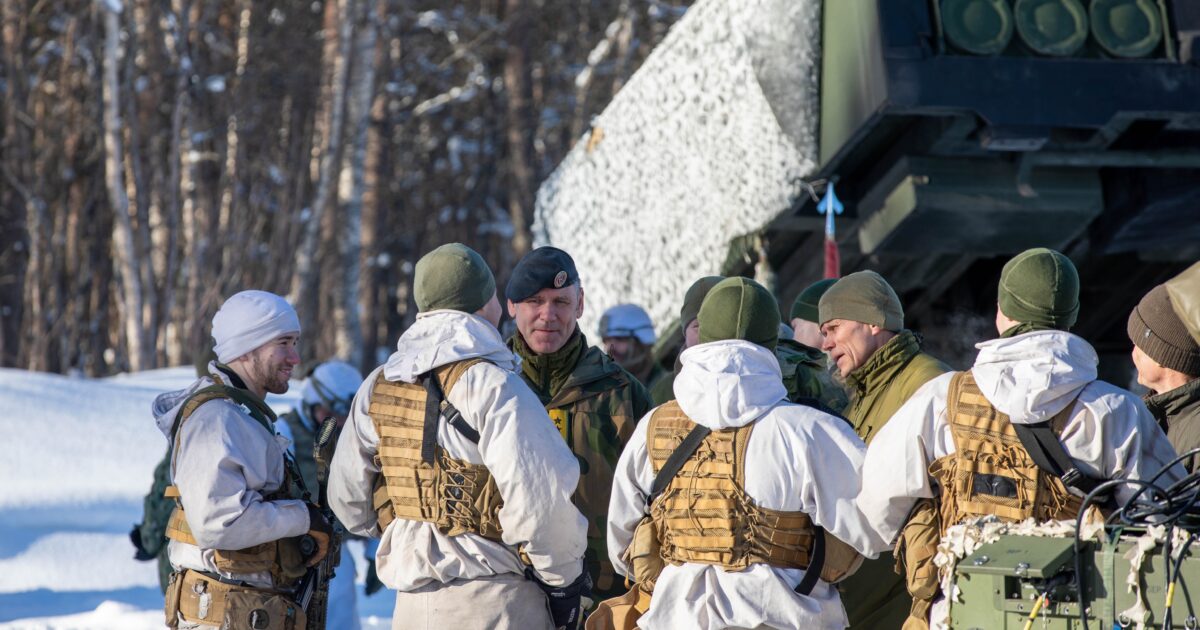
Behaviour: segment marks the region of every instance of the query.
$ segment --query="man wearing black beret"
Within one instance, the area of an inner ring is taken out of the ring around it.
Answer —
[[[581,478],[573,499],[588,521],[586,561],[598,596],[604,598],[624,592],[608,558],[606,543],[607,513],[615,465],[638,420],[652,408],[648,392],[638,381],[598,348],[590,345],[576,324],[584,309],[584,294],[574,262],[566,252],[552,247],[539,247],[522,258],[514,269],[506,290],[508,313],[515,319],[518,331],[509,341],[510,348],[522,358],[522,377],[539,397],[557,428],[580,462]]]

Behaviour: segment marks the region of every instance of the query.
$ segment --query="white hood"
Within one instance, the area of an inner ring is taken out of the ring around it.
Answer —
[[[682,367],[674,383],[674,393],[683,412],[695,422],[714,430],[744,426],[757,419],[785,398],[787,394],[778,362],[773,352],[754,343],[738,340],[724,340],[694,346],[684,351],[680,356]]]
[[[972,371],[983,394],[996,409],[1008,415],[1014,423],[1032,424],[1049,420],[1075,399],[1083,387],[1097,379],[1098,357],[1094,349],[1082,338],[1063,331],[1037,331],[1005,339],[997,339],[977,344],[979,353]]]
[[[420,375],[440,366],[470,358],[482,358],[508,371],[515,371],[521,361],[505,344],[497,329],[482,317],[453,310],[439,310],[418,314],[415,322],[399,339],[396,352],[391,355],[384,367],[384,374],[388,380],[415,383]]]

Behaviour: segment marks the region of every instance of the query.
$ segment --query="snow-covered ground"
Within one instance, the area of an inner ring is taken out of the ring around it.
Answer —
[[[157,394],[186,386],[195,378],[193,368],[185,367],[100,379],[83,379],[0,368],[0,510],[0,629],[104,629],[123,630],[165,628],[155,562],[135,562],[128,532],[142,517],[142,501],[151,484],[153,469],[166,450],[166,440],[157,429],[148,409]],[[389,628],[394,596],[386,589],[364,600],[359,566],[358,606],[363,628]],[[297,383],[288,395],[268,398],[275,410],[283,413],[294,403]]]

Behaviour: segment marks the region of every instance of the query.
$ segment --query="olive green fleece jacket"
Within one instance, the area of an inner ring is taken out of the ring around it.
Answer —
[[[865,364],[849,374],[845,381],[851,401],[844,414],[867,444],[890,418],[923,384],[952,369],[937,359],[920,351],[920,341],[914,333],[906,329],[890,340],[870,357]],[[866,560],[858,572],[839,585],[846,607],[848,620],[852,628],[900,628],[909,613],[911,600],[902,577],[895,572],[893,555],[889,550],[874,560]]]

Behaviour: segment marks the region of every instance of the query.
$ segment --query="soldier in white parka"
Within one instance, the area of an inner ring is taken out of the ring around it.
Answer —
[[[496,327],[501,314],[492,273],[478,253],[460,244],[449,244],[428,253],[415,266],[414,292],[419,312],[415,323],[400,337],[395,354],[368,376],[355,398],[335,452],[329,488],[330,506],[351,533],[382,538],[376,556],[379,579],[397,592],[392,628],[444,629],[553,628],[577,620],[588,577],[583,570],[586,522],[571,501],[581,470],[538,398],[520,378],[517,357],[507,348]]]
[[[167,615],[182,628],[222,626],[284,628],[287,619],[305,616],[293,598],[293,590],[307,569],[325,555],[332,529],[319,511],[296,496],[294,478],[297,474],[286,453],[289,440],[275,433],[275,414],[264,400],[267,393],[285,393],[298,359],[300,327],[296,312],[282,297],[263,291],[243,291],[229,298],[214,316],[212,330],[217,360],[208,365],[208,373],[184,390],[161,395],[153,403],[157,424],[171,442],[171,485],[167,493],[178,501],[167,528],[169,559],[174,570],[166,594]],[[304,558],[299,538],[307,534],[319,544],[315,554]]]
[[[847,623],[837,588],[830,583],[853,571],[862,560],[853,550],[870,547],[869,535],[854,507],[864,444],[844,420],[809,407],[789,403],[773,348],[779,336],[778,303],[765,288],[746,278],[728,278],[715,285],[705,298],[698,315],[700,344],[684,350],[674,388],[675,400],[657,408],[640,421],[619,460],[609,509],[608,542],[611,560],[618,571],[654,591],[648,611],[638,620],[641,628],[843,628]],[[705,436],[660,495],[648,504],[656,477],[676,448],[696,431]],[[818,537],[825,546],[826,561],[819,580],[803,585]],[[637,562],[648,557],[666,562],[657,577],[644,575]],[[646,547],[639,527],[653,527],[653,545]]]
[[[1006,521],[1072,519],[1078,514],[1085,484],[1112,479],[1150,479],[1176,456],[1173,448],[1141,400],[1132,393],[1097,379],[1098,355],[1084,339],[1068,332],[1078,314],[1079,279],[1073,263],[1059,252],[1039,247],[1019,254],[1005,265],[1000,279],[996,324],[1000,338],[976,344],[980,352],[970,371],[946,373],[923,385],[891,418],[870,444],[863,467],[863,488],[856,502],[876,533],[878,552],[891,545],[903,527],[908,556],[924,558],[929,568],[915,571],[936,591],[936,569],[932,567],[933,547],[948,528],[970,517],[994,515]],[[1063,450],[1076,472],[1059,478],[1037,465],[1016,431],[1047,430],[1049,449]],[[904,528],[915,502],[933,497],[940,506],[935,522]],[[1180,479],[1185,472],[1177,463],[1158,482],[1163,488]],[[1117,488],[1116,501],[1123,502],[1140,489],[1131,483]],[[942,600],[933,605],[933,620],[944,619],[947,609]]]

